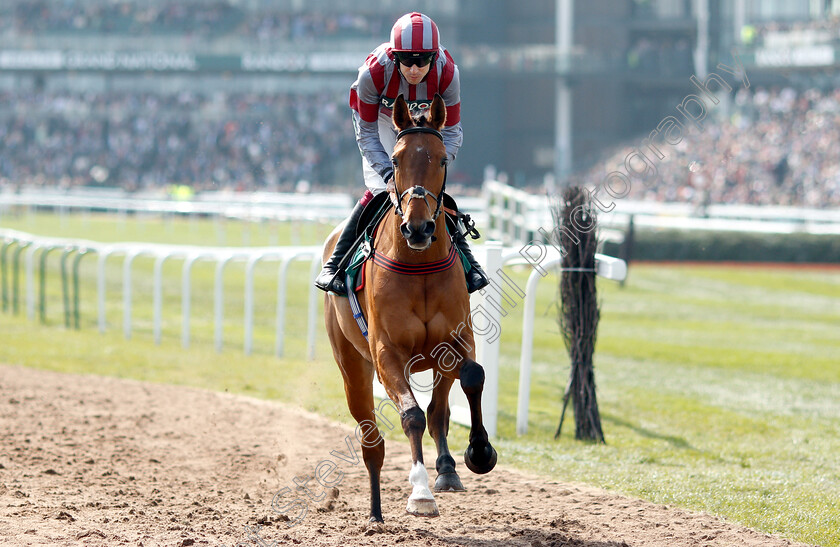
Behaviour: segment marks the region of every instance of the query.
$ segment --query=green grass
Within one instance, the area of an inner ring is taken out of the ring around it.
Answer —
[[[162,218],[158,215],[138,214],[134,215],[78,214],[53,215],[49,214],[32,214],[24,211],[11,213],[0,211],[0,227],[51,237],[70,237],[108,243],[115,242],[138,241],[194,245],[223,246],[252,246],[320,244],[333,227],[324,224],[269,221],[255,223],[230,220],[220,217],[213,219],[172,215]]]
[[[840,545],[840,305],[840,270],[803,270],[633,264],[625,288],[604,279],[598,283],[602,310],[595,361],[599,403],[607,445],[597,445],[573,440],[574,422],[569,415],[560,440],[553,440],[570,365],[556,323],[556,283],[548,278],[539,284],[529,432],[519,438],[515,433],[522,303],[502,321],[499,434],[496,443],[501,462],[557,480],[583,482],[660,503],[706,511],[766,532],[825,546]],[[295,266],[289,294],[286,356],[272,357],[276,264],[259,264],[255,275],[258,298],[254,356],[242,355],[243,265],[232,264],[226,273],[225,351],[213,352],[212,296],[213,266],[199,263],[194,272],[192,347],[180,348],[180,262],[165,265],[163,344],[153,345],[151,318],[151,259],[138,259],[135,266],[135,326],[131,341],[122,337],[121,258],[108,263],[107,333],[96,332],[94,259],[82,261],[82,330],[64,329],[60,286],[52,273],[47,286],[47,325],[6,313],[0,315],[0,362],[71,372],[101,374],[224,390],[292,403],[349,424],[341,381],[324,334],[320,332],[315,362],[304,359],[307,266]],[[169,233],[147,218],[144,236],[132,220],[68,217],[62,221],[39,215],[0,219],[0,226],[33,232],[102,239],[96,232],[119,238],[115,225],[123,221],[126,238],[176,242],[218,242],[219,227],[211,221],[187,221]],[[323,225],[297,229],[297,237],[288,225],[246,227],[229,221],[225,226],[226,244],[243,243],[248,230],[251,244],[290,243],[315,243],[330,230]],[[450,438],[454,451],[464,450],[468,429],[454,426]],[[525,286],[527,269],[510,271],[520,288]],[[58,255],[49,258],[50,272],[58,271]],[[398,427],[386,436],[403,438]]]

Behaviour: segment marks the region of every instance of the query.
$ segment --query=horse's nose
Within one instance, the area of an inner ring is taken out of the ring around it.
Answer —
[[[400,230],[404,238],[408,239],[411,237],[412,231],[408,223],[407,222],[403,222],[400,227]]]
[[[435,230],[436,226],[434,220],[429,220],[425,222],[421,233],[424,238],[428,238],[431,237]]]
[[[400,227],[402,235],[408,240],[414,242],[424,241],[430,238],[434,233],[436,226],[434,220],[428,220],[421,223],[419,227],[415,226],[411,223],[407,222],[403,222]]]

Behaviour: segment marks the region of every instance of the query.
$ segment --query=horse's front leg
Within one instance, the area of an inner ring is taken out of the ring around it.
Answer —
[[[412,467],[409,474],[409,481],[412,486],[412,491],[406,507],[407,512],[416,516],[435,517],[440,515],[433,495],[428,485],[429,479],[423,459],[422,440],[426,427],[426,419],[423,412],[416,401],[411,390],[407,375],[400,364],[408,361],[395,355],[382,355],[380,360],[379,377],[389,396],[396,404],[400,412],[402,427],[409,441],[412,460]]]
[[[488,435],[483,425],[481,406],[481,398],[485,376],[483,368],[471,358],[465,358],[459,372],[461,386],[469,402],[471,417],[471,427],[469,439],[469,445],[464,454],[465,464],[471,471],[477,474],[484,474],[489,472],[495,467],[497,460],[497,453],[490,443]]]
[[[422,451],[422,438],[425,431],[426,423],[425,417],[415,400],[414,405],[401,414],[403,428],[409,440],[412,456],[412,466],[409,476],[409,481],[413,488],[407,504],[406,511],[416,516],[435,517],[440,515],[433,495],[428,485],[429,479],[424,463]]]
[[[429,431],[436,444],[438,456],[436,462],[436,468],[438,475],[435,481],[434,492],[463,492],[465,489],[455,469],[455,461],[449,450],[447,439],[449,427],[450,411],[448,401],[449,392],[454,380],[448,377],[439,375],[438,380],[434,387],[431,401],[427,410]]]

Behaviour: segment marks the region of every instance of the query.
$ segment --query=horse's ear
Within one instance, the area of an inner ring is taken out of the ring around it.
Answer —
[[[436,93],[430,108],[430,125],[437,130],[439,130],[444,126],[446,119],[446,106],[442,97],[440,94]]]
[[[402,94],[400,94],[395,101],[392,114],[392,119],[397,130],[401,131],[410,127],[415,126],[407,104]]]

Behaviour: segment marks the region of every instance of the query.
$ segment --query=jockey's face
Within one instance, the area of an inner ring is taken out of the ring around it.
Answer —
[[[424,79],[431,69],[431,64],[421,67],[416,64],[409,66],[407,66],[400,63],[398,65],[401,74],[410,85],[417,85]]]

